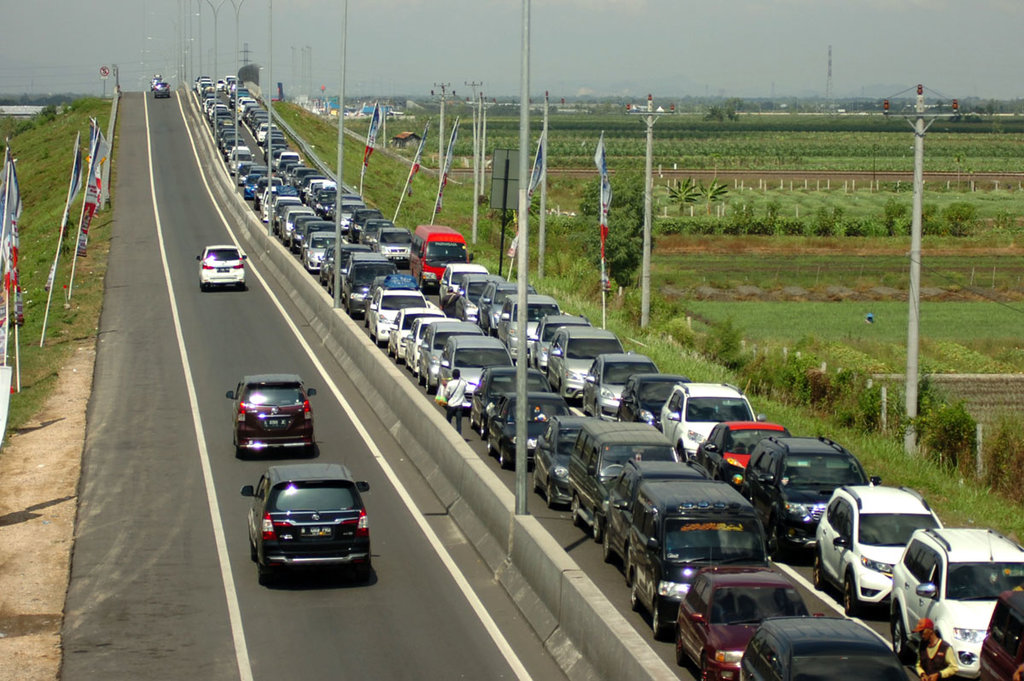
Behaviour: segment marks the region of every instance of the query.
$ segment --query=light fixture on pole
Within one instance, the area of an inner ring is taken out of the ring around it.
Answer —
[[[212,0],[206,0],[210,6],[214,16],[214,72],[212,76],[215,83],[220,76],[218,56],[218,18],[219,10],[223,5],[226,0],[222,0],[216,5],[213,4]]]
[[[346,80],[346,53],[348,0],[343,0],[340,53],[340,81],[337,118],[338,118],[337,157],[335,211],[335,255],[333,267],[333,308],[341,308],[341,284],[340,259],[338,255],[338,249],[342,242],[341,207],[341,198],[343,194],[344,132],[344,104]]]

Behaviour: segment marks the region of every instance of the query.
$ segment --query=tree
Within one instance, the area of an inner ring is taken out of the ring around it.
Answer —
[[[679,205],[681,210],[688,204],[696,203],[702,195],[700,189],[692,178],[686,178],[669,189],[669,197],[671,201]]]
[[[628,286],[635,283],[642,257],[643,248],[644,184],[641,174],[615,174],[611,177],[612,195],[608,218],[608,235],[606,240],[605,255],[608,277],[620,286]],[[600,247],[598,224],[599,212],[599,177],[591,182],[587,183],[583,193],[579,212],[581,229],[593,235],[582,238],[588,257],[599,263]]]
[[[707,214],[711,215],[711,207],[712,203],[723,201],[728,191],[728,186],[714,179],[706,185],[702,181],[699,186],[699,190],[701,197],[705,200],[706,204]]]

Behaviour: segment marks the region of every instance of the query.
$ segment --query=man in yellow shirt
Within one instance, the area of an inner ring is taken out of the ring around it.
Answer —
[[[921,634],[922,641],[920,646],[916,670],[921,681],[936,681],[953,677],[959,670],[953,649],[936,634],[934,622],[929,618],[921,618],[913,631]]]

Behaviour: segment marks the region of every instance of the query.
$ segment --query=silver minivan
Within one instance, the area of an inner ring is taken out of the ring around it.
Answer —
[[[439,384],[439,375],[441,356],[442,351],[449,337],[457,335],[482,335],[482,331],[475,325],[467,322],[453,321],[441,321],[431,324],[424,334],[420,343],[417,376],[420,384],[425,385],[428,393],[434,392]]]
[[[621,343],[613,332],[593,327],[570,326],[560,328],[553,337],[548,354],[548,378],[553,391],[568,399],[574,399],[581,396],[586,376],[595,358],[600,354],[624,351]]]
[[[460,377],[468,383],[462,407],[469,408],[472,403],[472,396],[479,384],[481,375],[485,368],[496,366],[513,366],[512,358],[500,340],[482,335],[456,336],[449,337],[441,354],[439,373],[439,386],[445,386],[452,377],[452,372],[457,368],[460,372]]]
[[[513,358],[517,360],[519,304],[517,296],[509,296],[504,302],[499,318],[497,333],[499,339],[507,346]],[[528,342],[536,337],[539,322],[544,316],[559,314],[560,310],[557,301],[551,296],[539,294],[527,294],[527,334]]]

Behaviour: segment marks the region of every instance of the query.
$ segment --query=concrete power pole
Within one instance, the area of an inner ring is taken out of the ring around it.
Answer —
[[[477,243],[480,185],[479,165],[478,163],[480,152],[482,122],[477,103],[477,88],[482,86],[483,82],[471,81],[473,82],[463,82],[473,91],[472,108],[473,116],[472,120],[473,138],[473,202],[471,238],[473,245]]]
[[[538,277],[543,278],[545,274],[546,226],[547,178],[547,160],[550,147],[548,136],[549,92],[545,90],[541,138],[544,142],[545,147],[541,159],[541,177],[538,224]]]

